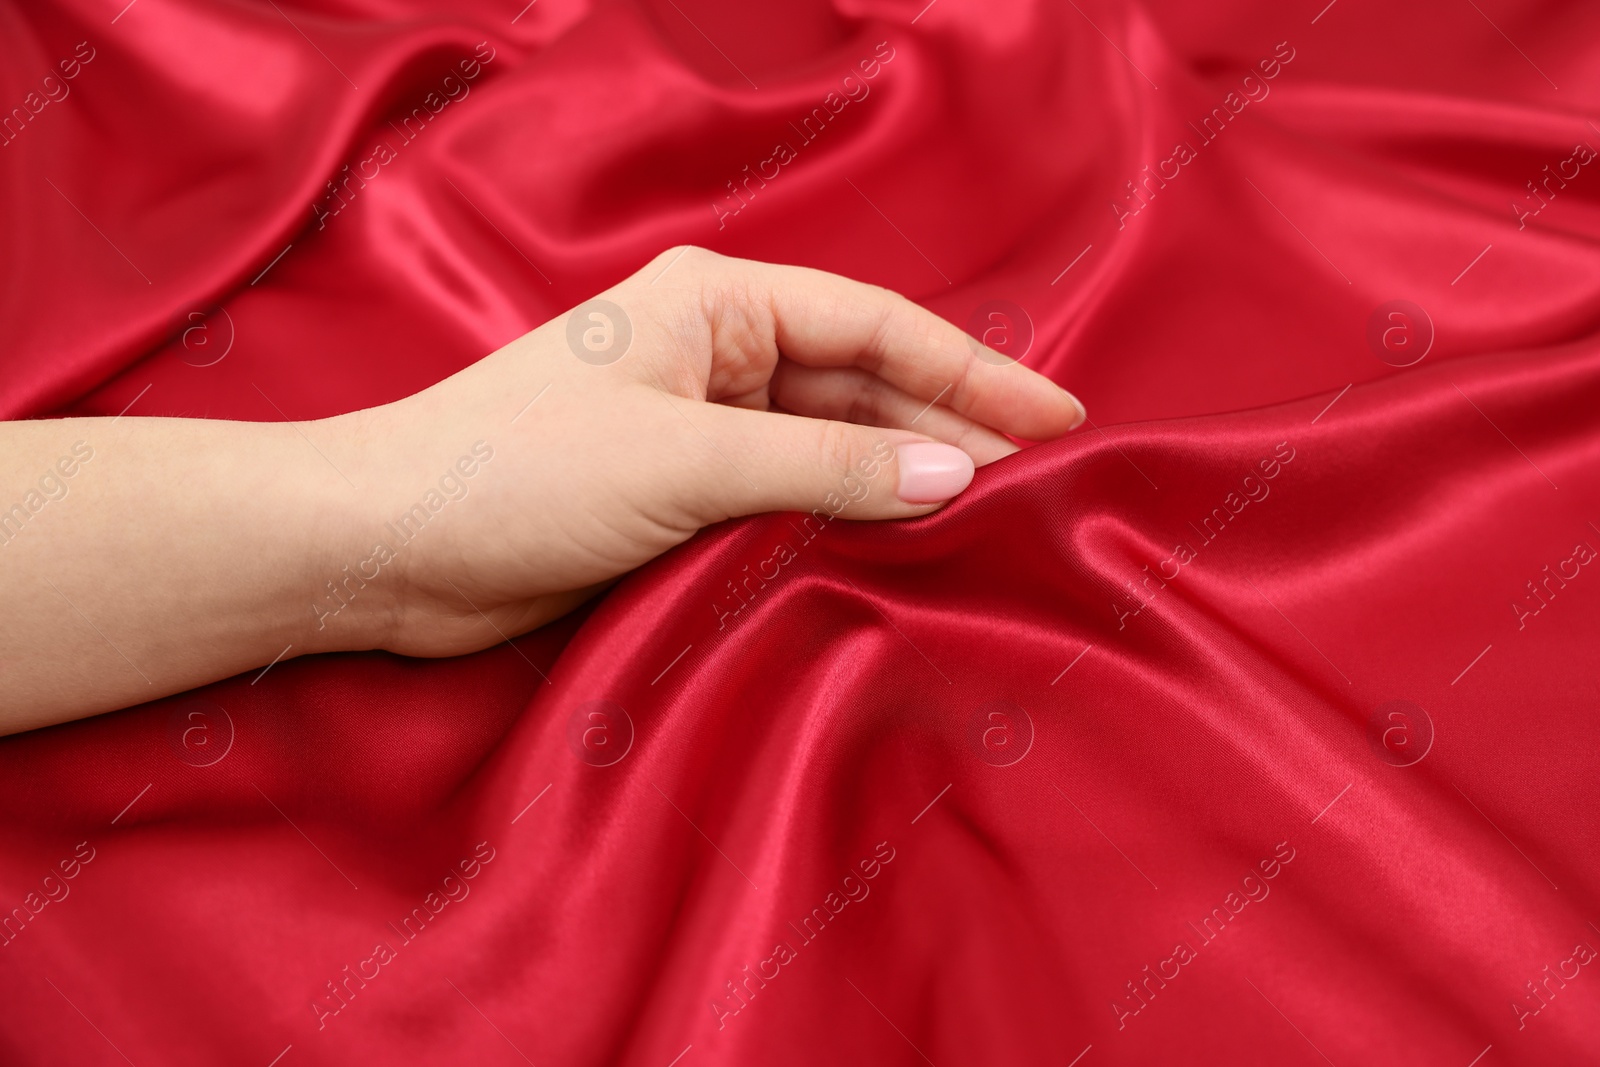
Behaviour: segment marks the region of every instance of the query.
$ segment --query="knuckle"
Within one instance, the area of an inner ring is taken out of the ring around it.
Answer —
[[[874,374],[880,373],[888,360],[888,354],[892,349],[895,335],[904,328],[904,323],[897,307],[892,303],[886,303],[875,308],[866,341],[861,350],[861,358],[864,369]]]
[[[645,263],[636,273],[634,277],[648,284],[657,280],[666,272],[704,273],[713,261],[724,258],[708,249],[690,244],[679,244],[667,248]]]
[[[675,262],[680,266],[701,267],[721,257],[716,253],[701,246],[690,244],[680,244],[668,249],[656,258],[663,264]]]
[[[820,429],[820,453],[822,461],[831,472],[847,473],[854,467],[857,435],[855,428],[846,423],[834,420],[826,420]]]

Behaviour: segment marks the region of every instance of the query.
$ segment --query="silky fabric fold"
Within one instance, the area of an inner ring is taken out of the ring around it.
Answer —
[[[852,523],[846,500],[710,527],[569,618],[475,656],[429,662],[376,653],[299,658],[162,701],[0,741],[0,1063],[938,1063],[1590,1064],[1600,1060],[1600,781],[1596,780],[1600,410],[1600,13],[1573,5],[1176,3],[627,2],[275,4],[0,4],[0,414],[310,419],[383,403],[422,389],[613,283],[674,243],[823,268],[898,289],[1084,397],[1093,423],[981,469],[960,499],[916,522]],[[4,583],[36,581],[0,551]]]

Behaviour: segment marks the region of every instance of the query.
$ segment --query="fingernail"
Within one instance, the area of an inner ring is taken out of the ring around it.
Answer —
[[[898,496],[904,502],[914,504],[939,503],[950,499],[969,486],[974,474],[974,461],[965,451],[953,446],[935,442],[914,442],[896,447],[899,470]]]
[[[1063,390],[1068,399],[1072,401],[1077,410],[1077,415],[1075,419],[1069,427],[1069,430],[1074,429],[1084,424],[1087,419],[1087,411],[1085,405],[1074,395]]]

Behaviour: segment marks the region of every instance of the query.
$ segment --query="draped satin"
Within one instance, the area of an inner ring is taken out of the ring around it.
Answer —
[[[676,242],[825,268],[902,290],[963,327],[1033,330],[1025,360],[1085,398],[1095,424],[982,469],[962,499],[923,521],[871,524],[774,514],[708,529],[572,618],[472,657],[425,663],[377,653],[295,659],[165,701],[0,742],[0,1058],[9,1063],[1051,1063],[1585,1064],[1600,1058],[1600,782],[1596,781],[1600,403],[1600,170],[1574,150],[1600,148],[1600,13],[1569,3],[1078,3],[863,0],[744,6],[703,0],[352,5],[75,1],[0,7],[0,107],[14,116],[0,148],[0,412],[309,419],[407,396],[578,302]]]

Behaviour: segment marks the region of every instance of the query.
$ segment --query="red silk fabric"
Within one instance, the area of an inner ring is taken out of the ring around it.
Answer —
[[[603,288],[675,242],[828,269],[900,289],[962,326],[1033,331],[1027,361],[1085,397],[1096,425],[981,470],[962,500],[922,522],[866,525],[770,515],[705,531],[577,616],[479,655],[432,663],[376,654],[298,658],[170,700],[0,742],[0,1060],[8,1063],[965,1064],[982,1063],[1583,1064],[1600,1060],[1600,784],[1596,777],[1600,410],[1600,171],[1600,12],[1574,3],[1178,3],[873,0],[748,5],[692,0],[309,4],[80,1],[0,7],[2,415],[73,413],[306,419],[391,400],[422,388]]]

